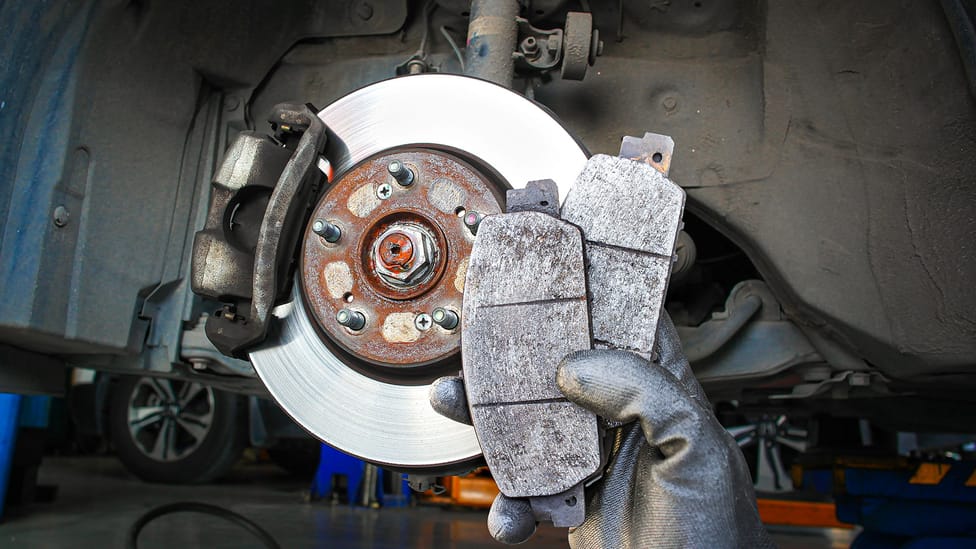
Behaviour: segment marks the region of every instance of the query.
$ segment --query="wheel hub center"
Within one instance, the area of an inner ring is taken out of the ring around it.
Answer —
[[[443,362],[458,353],[461,339],[454,322],[435,323],[430,314],[437,309],[459,313],[466,269],[475,234],[463,221],[469,211],[481,216],[500,212],[498,187],[465,161],[443,152],[421,149],[408,149],[388,152],[358,165],[333,182],[316,207],[303,241],[302,288],[309,300],[311,311],[329,338],[356,357],[382,367],[420,367]],[[334,227],[338,238],[327,239],[327,227]]]
[[[413,288],[430,280],[431,276],[437,269],[443,255],[432,227],[428,228],[429,221],[418,218],[414,221],[405,220],[393,222],[390,226],[381,232],[370,247],[371,252],[367,267],[384,283],[398,289]]]
[[[390,233],[379,243],[378,250],[378,259],[387,269],[404,271],[410,268],[411,264],[410,262],[413,257],[413,244],[408,235],[395,231]]]

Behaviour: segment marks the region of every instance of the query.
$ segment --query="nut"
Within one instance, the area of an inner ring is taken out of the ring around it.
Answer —
[[[373,246],[372,251],[374,270],[384,281],[395,287],[408,287],[420,284],[433,270],[438,255],[434,239],[424,229],[412,224],[398,223],[392,225],[380,234]]]

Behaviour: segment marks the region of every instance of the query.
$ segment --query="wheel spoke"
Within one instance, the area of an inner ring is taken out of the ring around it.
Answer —
[[[746,446],[752,443],[756,440],[756,435],[757,425],[743,425],[741,426],[735,426],[726,428],[736,441],[739,446],[742,447]]]
[[[758,454],[758,461],[757,476],[755,484],[756,491],[775,492],[787,491],[791,488],[788,484],[790,476],[783,465],[778,445],[772,444],[766,444],[765,441],[760,446]]]
[[[129,411],[129,425],[130,431],[134,436],[141,430],[162,420],[163,418],[162,414],[164,409],[162,406],[144,406],[140,407],[132,407]]]
[[[786,436],[777,436],[774,440],[778,443],[789,447],[801,453],[806,451],[807,447],[807,442],[803,439]]]
[[[165,455],[167,459],[174,459],[180,456],[184,452],[180,452],[177,447],[177,430],[178,428],[177,421],[174,417],[167,422],[169,427],[167,432],[166,441],[166,453]]]
[[[191,388],[194,384],[188,381],[183,381],[180,386],[179,390],[177,392],[177,402],[182,406],[184,403]]]
[[[152,386],[155,388],[160,397],[164,402],[171,403],[176,402],[176,397],[174,393],[171,380],[157,378],[150,378]]]
[[[804,439],[808,438],[808,431],[805,429],[797,427],[787,427],[785,430],[785,434],[793,438]]]
[[[181,392],[178,402],[180,406],[185,408],[187,406],[196,399],[199,395],[208,389],[201,384],[189,382],[185,384],[184,388]]]
[[[170,444],[169,440],[173,422],[169,419],[166,419],[157,433],[152,448],[149,453],[150,456],[160,461],[165,461],[168,455],[167,452]]]
[[[209,431],[209,425],[202,424],[185,417],[180,417],[176,419],[177,424],[192,437],[193,437],[196,443],[200,443]]]

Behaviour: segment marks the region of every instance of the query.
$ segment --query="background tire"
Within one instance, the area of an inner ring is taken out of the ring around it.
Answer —
[[[122,377],[112,391],[110,410],[110,435],[120,460],[127,469],[144,481],[166,483],[201,483],[213,481],[228,472],[240,457],[247,439],[247,425],[243,399],[232,393],[222,392],[193,381],[145,377]]]

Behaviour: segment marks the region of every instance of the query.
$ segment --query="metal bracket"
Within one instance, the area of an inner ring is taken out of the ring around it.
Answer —
[[[271,309],[287,292],[292,258],[315,183],[323,179],[319,169],[320,157],[327,140],[326,127],[310,106],[283,104],[275,107],[270,121],[279,146],[275,147],[267,139],[251,134],[242,134],[230,149],[216,178],[206,227],[197,234],[194,242],[192,272],[193,290],[200,295],[224,302],[225,306],[207,319],[206,334],[216,348],[226,355],[243,358],[246,350],[263,341],[267,333]],[[280,165],[284,150],[290,150],[293,145],[294,149],[273,185],[268,180],[272,165]]]
[[[666,135],[646,132],[642,138],[627,136],[623,137],[619,153],[619,157],[649,164],[666,177],[668,177],[674,148],[674,142],[672,138]]]
[[[516,67],[522,70],[548,71],[558,66],[563,56],[563,29],[546,30],[535,27],[525,18],[517,17],[516,21],[520,38],[517,51],[513,55]]]

